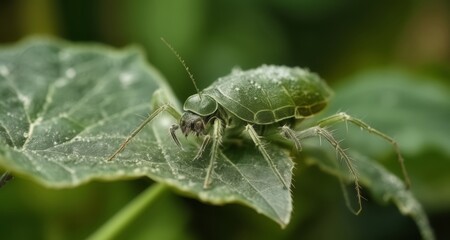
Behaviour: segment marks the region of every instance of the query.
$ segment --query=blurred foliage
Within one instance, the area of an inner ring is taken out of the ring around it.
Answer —
[[[54,35],[73,41],[100,42],[119,47],[131,44],[142,46],[147,53],[149,62],[162,72],[182,101],[195,91],[180,63],[158,38],[165,37],[177,50],[189,65],[201,88],[206,87],[218,77],[227,74],[235,65],[245,69],[258,66],[264,63],[306,67],[319,74],[333,86],[339,85],[336,96],[360,79],[348,77],[372,69],[401,69],[409,73],[405,80],[412,85],[432,85],[448,93],[450,82],[450,3],[445,0],[406,0],[392,1],[272,0],[250,1],[224,0],[110,1],[2,0],[0,4],[0,43],[10,43],[34,34]],[[169,196],[171,200],[161,199],[166,204],[164,208],[151,209],[139,223],[148,222],[148,230],[160,223],[158,219],[167,218],[174,227],[161,234],[171,234],[172,239],[248,238],[275,239],[351,239],[366,238],[378,239],[417,238],[414,224],[408,219],[399,215],[392,206],[382,207],[367,200],[362,216],[355,217],[346,209],[336,180],[299,162],[296,169],[293,220],[286,230],[280,230],[277,225],[247,209],[235,205],[220,207],[204,205],[192,200]],[[148,184],[145,180],[116,183],[96,183],[73,190],[49,190],[17,178],[0,190],[0,205],[2,214],[0,234],[9,239],[43,238],[47,239],[80,238],[89,234]],[[414,163],[407,166],[414,175],[422,173],[417,197],[423,200],[438,238],[448,238],[450,234],[447,225],[450,220],[450,202],[440,200],[440,189],[450,189],[450,182],[436,179],[445,179],[450,165],[448,150],[436,146],[449,144],[448,137],[435,146],[436,136],[431,134],[423,136],[419,128],[410,127],[410,138],[429,145],[405,156]],[[433,115],[433,119],[418,110],[417,115],[436,131],[447,131],[434,122],[444,122],[450,118],[445,113]],[[380,127],[388,133],[400,134],[390,130],[388,124],[395,129],[399,123],[386,122]],[[414,116],[410,116],[411,122],[403,117],[397,118],[414,125]],[[432,196],[422,189],[437,189]],[[384,151],[381,156],[395,163]],[[337,106],[342,110],[349,110],[352,106]],[[433,92],[425,93],[432,103]],[[365,106],[368,115],[373,106]],[[357,113],[364,117],[364,112]]]

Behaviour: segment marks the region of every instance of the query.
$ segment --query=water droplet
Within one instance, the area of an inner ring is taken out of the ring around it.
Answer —
[[[124,88],[125,88],[132,84],[135,80],[134,75],[132,73],[124,72],[120,74],[119,78],[120,82]]]
[[[2,65],[1,67],[0,65],[0,75],[5,76],[9,75],[9,73],[10,73],[8,68],[7,67]]]
[[[76,75],[77,74],[75,70],[76,69],[70,68],[68,68],[65,73],[66,77],[70,79],[73,79]]]

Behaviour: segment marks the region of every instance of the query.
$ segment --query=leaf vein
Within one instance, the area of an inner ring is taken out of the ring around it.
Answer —
[[[249,185],[262,199],[266,204],[268,206],[272,209],[274,213],[275,213],[279,216],[277,211],[276,211],[274,207],[262,192],[254,185],[252,183],[240,170],[238,166],[233,163],[222,151],[221,153],[220,153],[223,157],[230,165],[236,169],[236,170],[243,178]],[[236,192],[236,188],[234,186],[230,185],[230,187],[232,187]],[[238,190],[237,192],[239,192]]]

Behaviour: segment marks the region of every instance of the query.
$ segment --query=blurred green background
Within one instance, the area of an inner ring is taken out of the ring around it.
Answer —
[[[413,183],[413,190],[427,211],[438,238],[450,238],[450,132],[447,123],[450,117],[450,2],[445,0],[400,0],[396,1],[320,0],[215,0],[155,0],[111,1],[1,0],[0,5],[0,44],[5,45],[33,35],[49,35],[77,42],[99,42],[120,48],[132,44],[140,46],[145,50],[149,62],[163,74],[181,101],[196,91],[181,64],[159,38],[164,38],[173,45],[184,59],[197,80],[199,88],[204,88],[219,77],[228,74],[233,67],[252,68],[265,63],[306,67],[322,76],[336,91],[336,99],[342,93],[357,95],[367,86],[399,81],[398,90],[419,103],[408,105],[409,115],[391,114],[370,116],[370,112],[383,107],[364,98],[364,94],[357,99],[342,99],[331,106],[329,112],[343,110],[365,117],[366,121],[399,139],[400,146],[406,145],[405,155]],[[362,216],[355,217],[346,208],[336,179],[300,162],[295,170],[294,209],[292,222],[285,230],[249,209],[238,205],[216,206],[205,205],[195,200],[180,197],[168,192],[122,235],[123,239],[365,239],[420,239],[413,221],[400,215],[394,206],[381,206],[371,200],[368,192]],[[76,189],[64,190],[46,189],[24,179],[17,178],[0,190],[0,239],[81,239],[86,237],[152,182],[146,179],[112,183],[92,183]],[[387,159],[387,166],[396,166],[389,149],[375,156]],[[382,121],[385,117],[398,123],[391,125]]]

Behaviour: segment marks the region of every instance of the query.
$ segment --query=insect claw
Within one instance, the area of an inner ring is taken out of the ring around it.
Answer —
[[[175,124],[171,126],[170,129],[170,133],[172,138],[178,147],[179,147],[183,150],[184,150],[181,145],[181,144],[176,136],[175,132],[179,127],[179,126]]]

